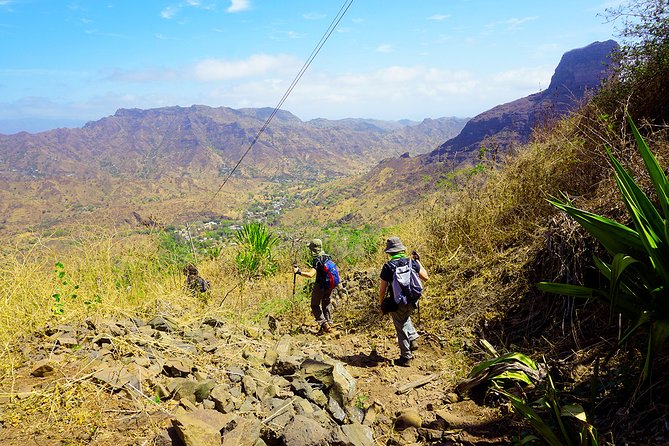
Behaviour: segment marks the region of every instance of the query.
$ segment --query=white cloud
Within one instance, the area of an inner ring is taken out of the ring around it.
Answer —
[[[161,11],[160,16],[164,19],[171,19],[175,16],[178,11],[177,7],[172,6],[168,6]]]
[[[184,8],[191,7],[204,10],[214,10],[216,5],[203,5],[201,1],[197,0],[187,0],[175,5],[171,5],[166,7],[161,11],[160,16],[164,19],[168,20],[173,18]]]
[[[392,45],[388,44],[380,44],[376,49],[377,52],[384,53],[390,53],[394,50],[393,49]]]
[[[232,13],[244,11],[250,8],[250,0],[231,0],[231,4],[230,6],[227,10],[227,12]]]
[[[532,17],[513,18],[507,21],[507,25],[508,24],[512,27],[516,27],[524,23],[537,20],[540,17],[536,16],[530,16]]]
[[[320,20],[325,18],[326,14],[315,12],[311,12],[303,14],[303,18],[307,20]]]
[[[494,32],[499,28],[503,28],[507,31],[514,31],[524,24],[539,19],[539,16],[531,16],[527,17],[516,17],[505,20],[493,22],[486,25],[483,29],[481,35],[486,36]]]
[[[546,67],[537,67],[535,68],[522,68],[496,73],[491,76],[491,81],[493,85],[502,86],[510,90],[521,92],[528,92],[535,93],[542,89],[547,88],[554,70]]]
[[[438,21],[442,21],[446,19],[451,17],[450,15],[436,14],[429,17],[428,16],[428,20]]]
[[[244,60],[233,60],[207,59],[200,62],[193,67],[193,74],[196,80],[203,81],[218,81],[243,78],[261,75],[266,73],[285,69],[289,67],[299,66],[299,62],[291,56],[281,55],[275,56],[263,54],[256,54]]]
[[[537,20],[540,17],[536,16],[532,16],[530,17],[512,18],[502,22],[500,22],[500,24],[507,26],[508,29],[514,29],[525,23]]]

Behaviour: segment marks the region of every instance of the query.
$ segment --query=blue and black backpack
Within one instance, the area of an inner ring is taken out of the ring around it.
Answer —
[[[329,256],[325,255],[320,257],[316,261],[315,268],[317,272],[316,283],[320,285],[324,289],[331,292],[340,282],[340,278],[337,266],[331,259]]]

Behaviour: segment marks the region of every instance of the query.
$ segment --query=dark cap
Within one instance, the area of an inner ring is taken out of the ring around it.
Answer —
[[[322,240],[318,239],[314,239],[309,242],[308,247],[310,251],[313,256],[319,256],[323,254],[324,252],[322,248]]]

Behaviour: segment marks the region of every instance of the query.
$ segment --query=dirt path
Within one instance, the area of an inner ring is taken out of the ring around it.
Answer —
[[[399,348],[394,333],[357,333],[338,329],[336,333],[320,336],[313,334],[296,335],[296,339],[302,339],[307,342],[318,342],[322,344],[322,350],[330,356],[346,364],[348,371],[357,379],[358,403],[365,406],[378,402],[383,408],[382,422],[385,432],[375,440],[377,445],[398,444],[479,445],[510,444],[510,422],[498,409],[480,406],[468,399],[464,400],[452,392],[458,380],[454,372],[456,358],[441,346],[439,340],[424,333],[419,340],[420,344],[409,367],[393,366],[393,360],[399,356]],[[421,418],[424,429],[420,434],[413,428],[403,430],[393,429],[393,422],[400,413],[408,410],[415,411]],[[433,442],[423,438],[421,443],[417,443],[419,436],[433,435]],[[398,389],[413,387],[401,393]],[[423,385],[411,386],[429,380]]]

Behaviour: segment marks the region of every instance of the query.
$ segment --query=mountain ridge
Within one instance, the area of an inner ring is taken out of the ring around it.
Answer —
[[[131,212],[183,214],[185,208],[203,209],[204,204],[193,205],[198,200],[204,200],[230,175],[274,109],[238,109],[195,105],[188,107],[174,106],[155,109],[120,109],[113,115],[89,122],[79,129],[56,129],[35,134],[0,135],[0,210],[3,214],[0,227],[33,227],[91,215],[97,222],[109,217],[116,221],[124,221],[120,216]],[[222,194],[212,211],[227,215],[243,215],[243,207],[252,204],[255,195],[264,188],[297,184],[318,185],[330,180],[366,171],[381,160],[406,153],[426,153],[461,130],[466,118],[427,119],[419,123],[403,123],[364,119],[305,122],[286,110],[280,110],[234,174],[234,180]]]

